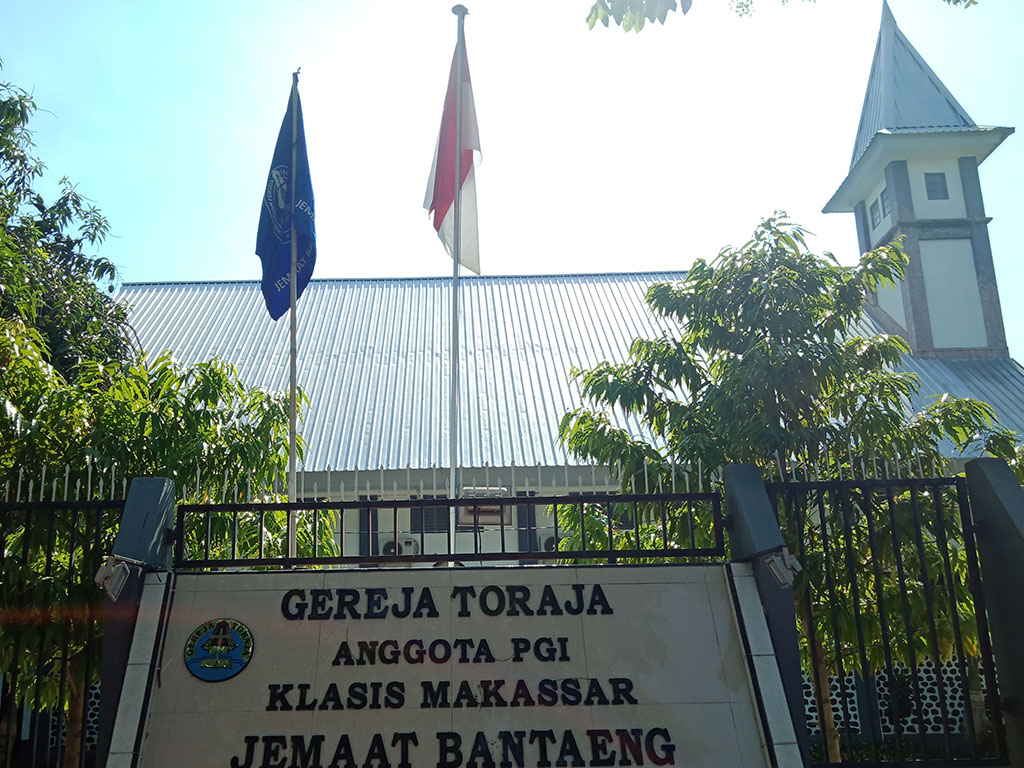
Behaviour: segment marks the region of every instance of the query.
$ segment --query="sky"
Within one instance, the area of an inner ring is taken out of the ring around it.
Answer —
[[[110,219],[111,235],[98,252],[116,263],[124,282],[260,279],[254,247],[260,204],[273,149],[297,66],[316,204],[318,257],[314,278],[449,275],[452,265],[422,208],[456,36],[451,0],[304,0],[287,3],[262,0],[93,0],[5,0],[0,79],[30,90],[39,108],[32,122],[38,154],[49,167],[41,188],[50,196],[65,175]],[[742,244],[760,220],[780,208],[813,233],[812,246],[851,264],[859,255],[852,215],[820,212],[847,172],[879,23],[882,0],[759,1],[753,17],[735,16],[725,0],[694,0],[692,10],[636,34],[584,24],[592,0],[516,3],[470,0],[465,34],[483,153],[477,177],[482,273],[492,275],[686,269],[696,258],[712,259],[723,246]],[[985,0],[965,11],[937,0],[890,0],[899,27],[978,124],[1024,127],[1023,1]],[[1024,237],[1024,136],[1013,135],[980,168],[1010,353],[1024,360],[1024,271],[1020,259]]]

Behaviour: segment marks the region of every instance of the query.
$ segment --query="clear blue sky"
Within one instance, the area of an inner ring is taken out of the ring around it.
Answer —
[[[451,266],[421,207],[456,33],[451,0],[348,0],[179,2],[6,0],[0,78],[30,89],[41,109],[33,121],[39,154],[48,165],[47,189],[65,174],[109,216],[113,235],[100,251],[120,267],[124,281],[259,279],[259,262],[253,251],[261,195],[293,72],[298,65],[317,208],[318,262],[314,277],[449,275]],[[478,175],[482,269],[487,274],[680,269],[728,244],[741,244],[760,218],[781,207],[818,235],[813,244],[848,263],[858,255],[852,215],[822,215],[821,208],[846,174],[880,17],[881,0],[819,0],[815,3],[760,0],[753,18],[734,17],[723,0],[695,0],[692,11],[637,35],[584,25],[591,0],[515,3],[468,2],[467,41],[484,156]],[[983,0],[971,10],[949,8],[940,0],[890,0],[901,28],[978,124],[1024,126],[1023,1]],[[1021,269],[1024,136],[1015,134],[982,167],[982,181],[1011,353],[1024,358],[1024,273]]]

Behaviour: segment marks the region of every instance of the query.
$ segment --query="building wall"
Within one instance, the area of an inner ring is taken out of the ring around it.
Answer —
[[[893,319],[905,328],[907,324],[903,296],[902,279],[896,283],[895,287],[881,287],[877,292],[877,299],[879,307],[883,310]]]
[[[884,215],[881,212],[881,193],[887,188],[884,176],[872,191],[869,197],[865,202],[865,210],[867,214],[867,225],[870,236],[870,241],[872,248],[888,243],[891,238],[889,234],[895,220],[895,213],[894,206],[890,204],[888,213]],[[873,224],[871,213],[872,205],[878,203],[880,220],[877,225]],[[896,319],[902,319],[902,315],[892,315]],[[892,190],[887,190],[891,201],[892,197]]]
[[[987,346],[987,338],[971,242],[968,238],[947,240],[921,240],[919,245],[934,348],[978,348]]]
[[[943,157],[923,160],[908,160],[907,164],[914,212],[917,220],[934,219],[964,218],[966,214],[963,192],[957,158]],[[926,193],[925,180],[925,173],[945,173],[949,198],[945,200],[929,200]]]

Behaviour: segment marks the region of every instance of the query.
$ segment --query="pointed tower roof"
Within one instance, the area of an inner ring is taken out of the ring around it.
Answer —
[[[883,0],[882,18],[852,157],[851,168],[856,164],[877,132],[884,129],[891,131],[976,128],[975,123],[921,56],[898,27],[887,2]]]
[[[893,160],[937,155],[974,156],[980,164],[1008,136],[1014,132],[1012,128],[980,126],[974,122],[897,26],[887,2],[883,0],[881,23],[848,175],[824,208],[824,212],[852,212],[859,201],[865,199],[881,177],[887,164]]]

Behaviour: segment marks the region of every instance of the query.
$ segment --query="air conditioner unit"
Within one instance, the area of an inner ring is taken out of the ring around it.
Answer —
[[[473,506],[461,506],[457,508],[456,522],[457,526],[498,526],[503,525],[509,528],[512,524],[512,503],[503,505],[496,503],[481,502]],[[469,499],[488,499],[507,498],[510,490],[504,487],[491,487],[471,486],[462,488],[462,497]]]
[[[538,550],[545,552],[554,552],[558,550],[558,543],[565,537],[555,535],[554,533],[538,534]]]
[[[420,551],[419,541],[415,538],[404,536],[400,536],[397,541],[397,553],[396,550],[396,541],[393,535],[385,534],[381,534],[379,540],[381,554],[386,556],[403,555],[418,555]]]

